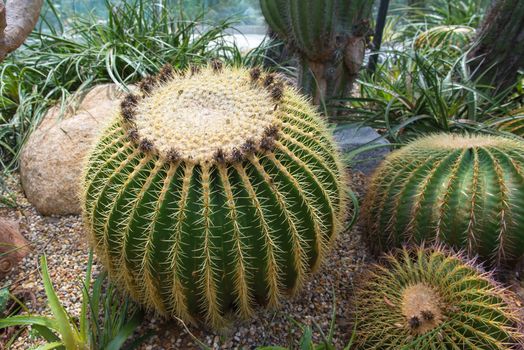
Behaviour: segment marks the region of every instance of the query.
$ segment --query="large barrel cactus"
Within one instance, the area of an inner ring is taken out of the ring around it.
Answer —
[[[369,23],[373,5],[373,1],[369,0],[260,0],[261,8],[266,20],[273,31],[289,45],[300,56],[299,83],[303,92],[312,96],[317,105],[324,99],[347,97],[351,92],[352,85],[359,73],[362,63],[367,43],[366,39],[370,32]]]
[[[470,255],[478,255],[491,264],[498,265],[502,263],[513,264],[524,255],[524,142],[502,137],[438,134],[420,139],[391,154],[376,171],[371,181],[364,206],[364,222],[371,247],[376,251],[383,251],[405,243],[428,241],[443,242],[457,248],[465,249]]]
[[[164,314],[177,316],[187,321],[204,320],[216,328],[223,325],[230,310],[245,316],[251,315],[255,302],[276,307],[283,294],[297,291],[310,271],[318,267],[337,233],[341,230],[346,211],[345,171],[327,126],[305,99],[275,76],[256,69],[226,68],[215,60],[209,67],[189,69],[179,73],[166,66],[157,77],[145,79],[140,85],[141,95],[129,95],[123,100],[121,112],[100,139],[89,158],[84,177],[83,205],[84,217],[98,255],[109,272],[110,277],[118,282],[139,302]]]
[[[384,263],[375,265],[365,272],[357,288],[354,301],[356,325],[355,329],[357,349],[365,350],[414,349],[420,350],[441,349],[489,349],[493,350],[522,349],[522,325],[508,291],[499,285],[473,263],[458,255],[447,252],[438,247],[429,249],[419,248],[411,251],[404,249],[397,254],[386,256]]]

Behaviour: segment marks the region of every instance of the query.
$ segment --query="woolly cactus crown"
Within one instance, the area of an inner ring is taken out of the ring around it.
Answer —
[[[346,191],[345,172],[327,125],[303,97],[276,76],[257,69],[227,68],[214,61],[210,66],[181,72],[165,67],[156,78],[146,78],[140,85],[141,95],[130,94],[123,101],[120,115],[102,136],[91,154],[84,177],[83,207],[85,220],[97,252],[109,272],[109,276],[118,282],[139,302],[166,315],[175,315],[188,321],[203,318],[215,328],[224,325],[226,314],[232,310],[245,317],[252,314],[254,302],[277,307],[283,294],[296,292],[302,285],[308,273],[319,266],[333,238],[341,231],[346,212]]]
[[[273,75],[267,75],[263,81],[258,81],[262,73],[255,68],[249,76],[244,68],[223,69],[219,66],[211,66],[186,74],[177,74],[165,67],[158,81],[148,79],[140,85],[146,93],[142,100],[133,95],[127,97],[123,107],[124,116],[135,126],[131,130],[140,141],[144,148],[150,148],[166,159],[171,158],[197,164],[225,160],[236,161],[240,154],[250,153],[259,148],[269,149],[280,125],[276,111],[278,104],[283,96],[284,84]]]

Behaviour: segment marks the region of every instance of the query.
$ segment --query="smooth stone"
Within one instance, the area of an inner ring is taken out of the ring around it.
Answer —
[[[351,169],[362,172],[366,175],[371,175],[382,161],[391,151],[389,147],[390,143],[372,128],[367,126],[360,126],[352,124],[339,127],[334,131],[334,137],[340,148],[343,153],[347,154],[361,147],[376,145],[383,145],[385,146],[375,148],[358,153],[351,161]]]
[[[106,84],[97,86],[79,98],[78,108],[71,108],[62,112],[58,106],[50,109],[36,131],[32,133],[22,151],[20,170],[22,186],[27,198],[42,215],[57,215],[80,214],[81,208],[79,196],[81,189],[80,183],[86,158],[98,136],[118,112],[120,98],[125,94],[114,84]]]

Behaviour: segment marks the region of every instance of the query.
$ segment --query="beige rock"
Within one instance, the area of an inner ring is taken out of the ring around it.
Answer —
[[[57,215],[78,214],[82,211],[79,202],[80,180],[86,156],[100,132],[105,128],[117,112],[120,99],[124,93],[113,84],[96,86],[88,94],[77,96],[72,99],[67,108],[54,107],[49,111],[40,125],[32,134],[23,149],[21,155],[20,173],[22,185],[27,198],[36,208],[39,212],[45,215]]]
[[[0,218],[0,279],[4,278],[30,251],[29,244],[20,232],[18,224],[15,222]]]

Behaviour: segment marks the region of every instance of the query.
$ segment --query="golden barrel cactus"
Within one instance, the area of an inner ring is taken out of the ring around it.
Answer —
[[[491,265],[515,264],[524,254],[524,142],[504,137],[481,135],[437,134],[432,136],[421,138],[391,154],[376,171],[371,181],[365,201],[363,218],[370,247],[377,253],[405,244],[427,242],[441,242],[465,251],[472,256],[478,255]]]
[[[395,254],[387,255],[381,264],[376,264],[363,274],[355,295],[356,349],[365,350],[414,349],[421,350],[440,349],[444,350],[453,349],[488,349],[495,350],[522,349],[522,324],[512,300],[513,296],[472,262],[461,256],[447,251],[439,247],[431,248],[419,248],[413,250],[403,249]]]
[[[129,95],[123,100],[121,112],[100,139],[89,158],[84,177],[83,205],[84,217],[97,253],[107,269],[111,278],[119,283],[139,302],[163,314],[177,316],[187,321],[203,319],[216,328],[223,325],[227,313],[233,310],[243,316],[251,316],[255,302],[277,306],[283,294],[298,291],[308,273],[318,267],[337,233],[341,231],[346,212],[346,190],[345,171],[328,127],[306,100],[277,76],[257,69],[229,68],[214,60],[208,67],[190,69],[180,72],[165,66],[157,77],[145,79],[140,85],[141,95]]]

